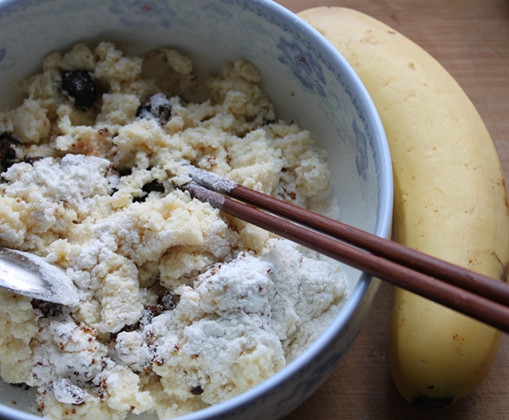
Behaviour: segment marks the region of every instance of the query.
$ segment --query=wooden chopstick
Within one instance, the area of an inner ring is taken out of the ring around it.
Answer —
[[[194,197],[202,201],[206,201],[224,212],[277,234],[379,278],[482,321],[508,333],[509,330],[509,299],[509,285],[505,283],[416,251],[395,242],[377,236],[240,185],[212,173],[191,167],[189,172],[193,181],[183,187]]]
[[[421,272],[495,301],[509,306],[509,286],[505,283],[417,251],[393,241],[388,240],[341,222],[310,211],[243,186],[212,173],[195,167],[189,167],[190,175],[195,182],[209,189],[226,195],[291,220],[380,256],[387,258]]]

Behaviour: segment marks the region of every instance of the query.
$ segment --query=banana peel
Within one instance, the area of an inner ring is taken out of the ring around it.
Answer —
[[[491,137],[477,110],[460,86],[441,64],[422,48],[389,26],[356,10],[340,7],[320,7],[301,11],[299,15],[324,35],[352,65],[365,85],[375,104],[385,127],[393,162],[395,197],[393,223],[393,240],[429,254],[506,282],[509,263],[509,208],[506,188],[500,162]],[[449,405],[473,391],[489,371],[500,346],[501,332],[480,322],[397,287],[394,296],[389,355],[392,378],[401,395],[415,407],[430,408]]]

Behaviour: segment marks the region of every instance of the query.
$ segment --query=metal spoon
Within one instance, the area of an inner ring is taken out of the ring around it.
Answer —
[[[11,291],[28,297],[61,304],[66,305],[75,305],[79,303],[79,296],[78,291],[72,282],[61,269],[49,263],[41,257],[26,252],[0,247],[0,287],[7,289]]]

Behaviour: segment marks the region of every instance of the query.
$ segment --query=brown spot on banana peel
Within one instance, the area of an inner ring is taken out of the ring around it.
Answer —
[[[497,200],[505,190],[492,141],[479,115],[455,81],[424,51],[394,30],[358,12],[339,7],[304,11],[299,14],[320,31],[327,31],[327,36],[351,63],[365,83],[387,127],[393,161],[396,200],[394,210],[398,223],[394,227],[394,240],[462,265],[471,264],[490,276],[503,276],[507,270],[509,245],[507,232],[508,198]],[[500,333],[479,323],[455,314],[430,302],[425,304],[416,296],[397,290],[391,328],[391,372],[397,388],[413,406],[423,408],[444,407],[463,397],[475,387],[490,368],[498,349]],[[436,185],[426,185],[413,163],[425,160],[435,169],[450,168],[441,175],[435,174],[437,180],[449,180],[451,165],[443,163],[453,161],[461,185],[438,181]],[[438,219],[433,211],[437,202],[445,203],[444,195],[419,195],[419,190],[427,193],[437,185],[446,188],[451,203],[462,203],[468,207],[452,206],[454,211]],[[458,229],[446,238],[438,226],[449,226],[453,216]],[[458,346],[451,338],[454,333],[462,336],[461,356],[457,355]],[[464,181],[470,177],[479,181],[476,192]],[[479,191],[487,200],[470,201]],[[495,208],[487,208],[486,202],[492,203]],[[455,241],[461,242],[461,247],[455,247]],[[427,107],[431,103],[445,105]],[[497,220],[486,216],[493,213]],[[479,255],[470,251],[477,248]],[[415,113],[407,111],[414,106]]]
[[[463,346],[465,339],[461,336],[457,334],[454,334],[452,338],[455,344],[455,351],[459,356],[463,355]]]

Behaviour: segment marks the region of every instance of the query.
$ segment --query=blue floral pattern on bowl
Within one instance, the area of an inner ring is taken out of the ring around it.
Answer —
[[[304,50],[296,41],[290,41],[284,38],[280,38],[277,44],[282,53],[278,58],[280,62],[292,68],[292,72],[306,88],[314,91],[324,98],[326,95],[323,86],[325,84],[325,80],[322,67],[311,52]]]
[[[112,0],[109,10],[113,15],[117,15],[124,26],[130,28],[136,28],[136,30],[145,29],[149,29],[154,26],[159,26],[167,29],[171,27],[171,18],[176,14],[171,7],[166,2],[153,0],[149,1],[139,0]]]

